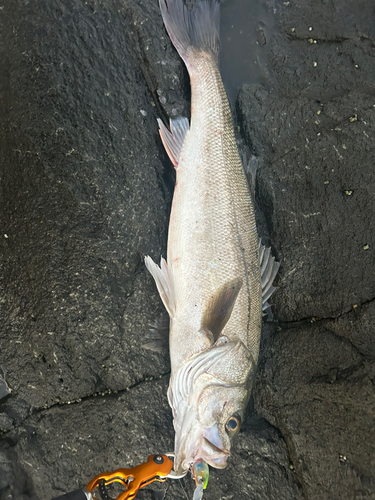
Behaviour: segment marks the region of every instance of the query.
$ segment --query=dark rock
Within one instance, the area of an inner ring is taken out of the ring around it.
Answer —
[[[186,71],[166,35],[156,1],[114,0],[81,2],[54,0],[8,0],[0,10],[0,163],[0,253],[0,357],[9,393],[0,401],[0,499],[43,500],[83,486],[99,472],[140,464],[152,453],[173,449],[173,425],[166,397],[168,357],[142,350],[139,345],[149,324],[163,311],[155,287],[143,264],[144,253],[158,259],[166,253],[167,229],[174,174],[160,143],[155,118],[189,113],[189,89]],[[227,470],[212,472],[204,498],[274,500],[374,498],[374,402],[373,398],[374,250],[373,120],[374,104],[373,26],[371,2],[361,1],[353,14],[352,2],[341,0],[318,4],[278,2],[257,8],[252,36],[241,33],[241,50],[222,63],[233,95],[240,75],[248,76],[253,57],[260,65],[241,92],[236,106],[244,145],[259,157],[257,197],[261,235],[270,240],[282,264],[278,291],[273,298],[275,317],[287,323],[275,336],[272,326],[265,327],[259,376],[254,391],[254,411],[239,436]],[[192,498],[193,481],[188,479],[159,486],[167,489],[166,499]],[[301,318],[329,318],[310,326]],[[140,491],[139,499],[153,498],[150,491]],[[254,52],[258,28],[263,34]],[[237,58],[238,73],[229,78]],[[247,9],[244,2],[237,16]]]
[[[4,470],[2,489],[5,498],[48,499],[67,491],[67,487],[72,490],[85,485],[97,474],[105,470],[113,470],[119,467],[130,467],[146,460],[150,453],[162,453],[173,449],[173,434],[172,419],[166,396],[168,380],[164,378],[146,383],[117,395],[91,397],[81,402],[68,405],[58,405],[30,416],[17,430],[17,441],[7,448],[7,453],[1,463]],[[262,419],[253,417],[246,425],[238,440],[235,452],[231,460],[231,467],[224,471],[212,471],[206,499],[247,497],[265,499],[284,499],[297,498],[298,489],[288,468],[289,464],[285,445],[275,429]],[[179,482],[171,482],[166,498],[182,499],[186,497]],[[24,482],[15,481],[14,463],[21,467]],[[192,499],[193,482],[188,478],[184,487]],[[137,498],[150,498],[146,492],[140,492]]]
[[[273,79],[268,88],[257,86],[244,86],[239,96],[237,107],[243,134],[255,153],[261,159],[261,167],[258,172],[258,201],[266,221],[262,232],[269,235],[273,246],[281,263],[278,292],[274,298],[276,318],[285,321],[293,321],[309,317],[334,317],[356,305],[374,299],[375,275],[367,271],[373,266],[375,244],[372,223],[375,217],[375,185],[373,171],[375,157],[372,138],[375,133],[373,83],[375,79],[375,69],[373,63],[373,23],[361,13],[354,34],[352,24],[341,21],[335,25],[337,13],[325,4],[321,22],[334,26],[342,35],[336,33],[334,41],[325,40],[325,28],[313,17],[316,25],[309,36],[306,23],[302,27],[300,18],[302,6],[292,4],[287,8],[281,7],[280,28],[285,33],[292,34],[289,38],[276,33],[271,52]],[[300,34],[298,39],[290,30],[291,25]],[[310,36],[317,37],[317,44],[308,42]],[[342,9],[348,9],[346,3],[342,2]],[[309,26],[315,26],[309,19]]]
[[[132,26],[127,9],[96,9],[94,3],[64,5],[59,2],[40,2],[32,6],[27,2],[14,2],[15,11],[0,14],[9,21],[7,44],[8,56],[6,97],[3,102],[2,139],[3,143],[2,200],[2,308],[3,332],[9,342],[2,342],[2,361],[7,370],[7,380],[15,395],[35,408],[76,399],[97,392],[127,387],[149,375],[164,373],[169,364],[159,356],[149,363],[150,355],[139,348],[139,341],[146,326],[160,307],[151,278],[145,274],[142,257],[146,253],[160,255],[165,249],[166,233],[170,195],[163,182],[164,170],[158,155],[156,116],[146,84],[139,71],[138,53],[134,51]]]
[[[328,321],[324,324],[326,328],[343,337],[347,338],[360,353],[370,360],[375,358],[374,327],[375,323],[375,300],[363,305],[358,310],[358,306],[348,313],[333,320]]]
[[[375,483],[374,467],[375,463],[374,431],[375,421],[375,397],[373,387],[374,373],[372,360],[366,357],[347,339],[339,334],[340,329],[336,327],[337,333],[332,333],[330,322],[322,324],[314,324],[296,327],[281,331],[274,338],[270,351],[265,355],[260,368],[254,395],[257,410],[279,429],[286,441],[294,467],[306,499],[325,499],[350,500],[354,498],[374,499]],[[341,330],[345,331],[350,323],[350,315],[340,318]]]
[[[59,405],[33,415],[18,428],[17,445],[8,449],[8,461],[22,465],[24,476],[30,478],[25,492],[25,485],[12,481],[4,491],[12,498],[19,498],[23,494],[32,499],[48,499],[84,486],[97,474],[106,470],[114,470],[120,467],[130,467],[146,460],[149,454],[173,449],[172,423],[166,396],[167,380],[146,383],[117,395],[91,397],[83,401],[69,405]]]
[[[370,4],[363,2],[363,12],[354,15],[345,1],[333,5],[325,1],[316,10],[291,2],[287,8],[281,7],[278,23],[285,36],[276,35],[271,53],[274,80],[267,87],[245,86],[241,91],[237,105],[242,132],[260,160],[257,195],[258,207],[264,212],[259,219],[262,234],[268,236],[281,262],[278,291],[272,299],[276,318],[285,323],[276,336],[265,336],[261,365],[254,393],[255,407],[285,438],[293,465],[305,497],[309,499],[345,500],[375,498],[375,464],[374,331],[374,274],[368,270],[373,268],[374,256],[373,226],[375,189],[373,167],[375,158],[371,139],[374,135],[374,71],[373,58],[374,30],[369,18]],[[303,318],[330,318],[313,324],[304,322]]]
[[[11,393],[11,391],[5,379],[4,372],[0,366],[0,400],[1,400]]]

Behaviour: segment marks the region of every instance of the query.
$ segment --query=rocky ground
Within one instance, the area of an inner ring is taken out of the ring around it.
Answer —
[[[156,1],[114,0],[78,2],[71,0],[8,0],[0,5],[0,152],[1,156],[0,227],[0,321],[0,499],[45,500],[84,485],[99,472],[138,464],[154,453],[173,450],[172,420],[166,397],[169,357],[142,350],[139,343],[148,325],[162,310],[152,279],[143,266],[144,254],[157,258],[166,254],[167,229],[174,174],[158,138],[156,118],[190,112],[188,77],[164,30]],[[244,148],[259,158],[256,193],[260,233],[281,262],[277,292],[273,298],[275,323],[265,325],[259,369],[249,413],[227,470],[212,471],[205,499],[354,500],[375,499],[375,352],[374,333],[375,311],[374,235],[375,39],[374,6],[370,0],[292,0],[288,2],[275,1],[264,6],[273,16],[272,33],[260,25],[255,37],[269,61],[261,77],[244,83],[235,102],[238,138]],[[191,498],[192,480],[167,485],[166,500]],[[137,498],[156,498],[155,494],[144,489]]]

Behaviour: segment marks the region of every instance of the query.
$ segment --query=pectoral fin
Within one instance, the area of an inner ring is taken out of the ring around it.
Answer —
[[[202,319],[201,330],[211,332],[213,337],[213,343],[215,343],[230,317],[239,292],[242,286],[242,278],[236,278],[229,281],[219,288],[211,297],[208,303]]]

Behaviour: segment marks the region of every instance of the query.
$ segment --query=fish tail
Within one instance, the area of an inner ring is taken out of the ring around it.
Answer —
[[[191,10],[188,9],[183,0],[159,0],[161,12],[165,26],[171,40],[180,56],[184,61],[188,69],[192,66],[193,60],[200,53],[207,53],[211,55],[216,62],[218,62],[219,51],[220,47],[219,37],[220,5],[219,0],[196,0]]]

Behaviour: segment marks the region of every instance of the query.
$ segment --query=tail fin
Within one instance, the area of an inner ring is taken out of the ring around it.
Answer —
[[[187,66],[190,54],[197,51],[210,53],[214,58],[218,62],[219,49],[220,45],[219,40],[219,35],[220,5],[219,0],[196,0],[194,5],[191,10],[187,8],[183,0],[159,0],[161,12],[166,29],[172,42]]]

